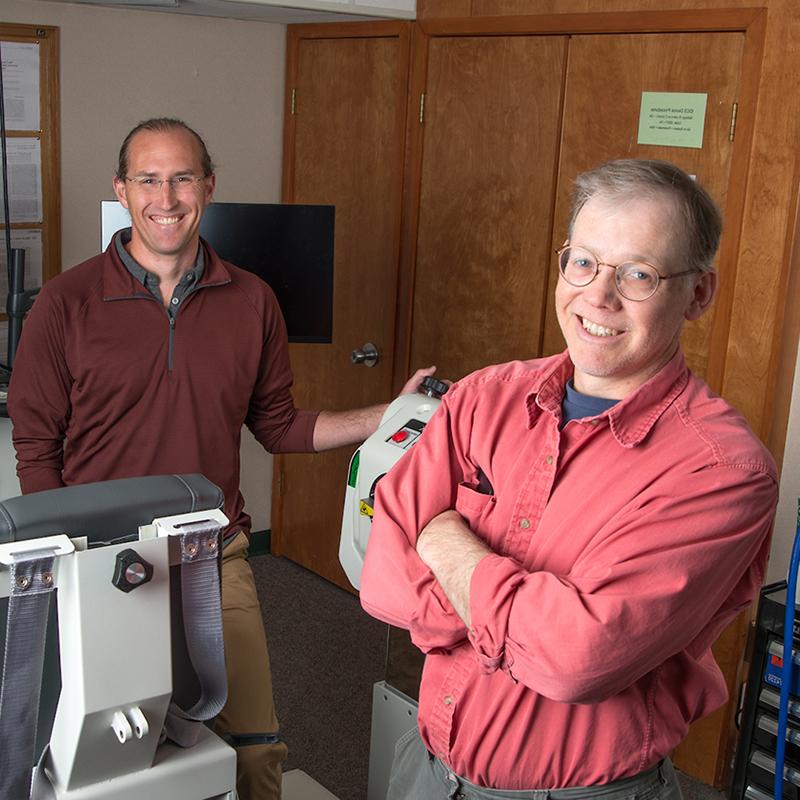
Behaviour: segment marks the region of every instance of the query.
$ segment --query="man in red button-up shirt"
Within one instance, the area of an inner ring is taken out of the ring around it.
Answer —
[[[411,631],[412,640],[427,656],[420,692],[419,729],[398,744],[389,798],[506,797],[488,789],[522,792],[514,797],[544,797],[530,791],[548,789],[553,798],[681,797],[666,755],[685,737],[689,724],[726,702],[726,685],[710,649],[718,634],[755,596],[762,582],[777,494],[776,465],[739,414],[687,369],[678,341],[685,320],[697,320],[710,306],[718,280],[713,264],[721,229],[720,213],[707,193],[681,170],[665,162],[620,161],[579,176],[568,239],[558,253],[560,276],[554,301],[568,350],[555,357],[488,367],[455,384],[414,448],[379,485],[373,527],[362,578],[361,602],[368,613]]]

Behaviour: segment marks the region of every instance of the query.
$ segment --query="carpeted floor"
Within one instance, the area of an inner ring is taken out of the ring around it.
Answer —
[[[267,555],[252,557],[251,562],[260,595],[271,653],[277,708],[284,740],[288,743],[290,752],[287,769],[302,769],[342,800],[366,800],[371,716],[372,685],[384,677],[387,627],[369,617],[361,610],[356,597],[286,559]],[[685,800],[724,800],[724,794],[679,773]]]

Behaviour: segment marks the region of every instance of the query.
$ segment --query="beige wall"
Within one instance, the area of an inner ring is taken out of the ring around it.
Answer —
[[[62,265],[66,269],[100,251],[100,201],[113,198],[111,182],[120,143],[129,129],[146,117],[166,115],[183,118],[203,135],[218,169],[217,200],[236,202],[278,202],[280,193],[285,35],[284,25],[227,20],[139,10],[112,9],[36,0],[2,0],[0,21],[58,26],[60,30],[62,229]],[[243,489],[256,530],[269,527],[271,460],[248,434],[243,451]]]
[[[2,0],[1,21],[52,25],[60,27],[61,71],[62,252],[64,269],[96,253],[100,246],[99,204],[102,199],[113,199],[111,180],[120,143],[127,131],[144,118],[163,115],[181,117],[198,129],[205,139],[218,168],[217,200],[276,203],[280,192],[285,26],[147,11],[114,9],[32,0]]]

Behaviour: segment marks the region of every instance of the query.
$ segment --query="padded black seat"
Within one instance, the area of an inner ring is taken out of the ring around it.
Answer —
[[[224,498],[220,489],[202,474],[136,477],[64,487],[12,498],[0,502],[0,544],[65,533],[71,537],[86,536],[90,542],[104,542],[137,534],[139,526],[151,523],[154,518],[222,507]]]

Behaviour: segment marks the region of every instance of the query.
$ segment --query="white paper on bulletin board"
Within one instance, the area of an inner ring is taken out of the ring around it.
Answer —
[[[708,93],[642,92],[637,143],[642,144],[690,148],[701,149],[702,147]]]
[[[8,176],[9,180],[9,203],[11,223],[43,222],[41,143],[39,137],[11,137],[6,139]],[[0,223],[5,223],[5,214],[2,202],[0,202]],[[0,174],[0,198],[2,195],[2,174]]]
[[[11,240],[12,248],[25,250],[24,271],[24,290],[42,286],[42,266],[43,258],[42,235],[41,231],[37,229],[26,230],[22,229],[11,229]],[[7,298],[9,289],[6,251],[4,241],[0,247],[0,298]]]
[[[39,47],[38,43],[3,41],[0,45],[2,49],[2,68],[4,111],[7,130],[30,131],[38,131],[40,127],[40,78]]]

